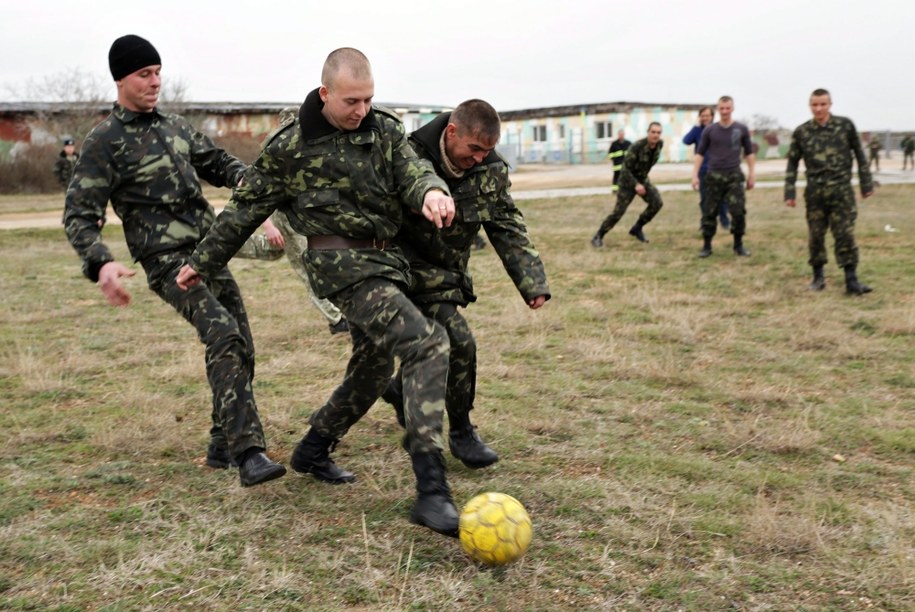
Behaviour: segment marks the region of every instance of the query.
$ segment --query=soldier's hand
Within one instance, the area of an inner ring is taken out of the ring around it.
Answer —
[[[422,211],[425,218],[435,224],[438,229],[450,226],[455,216],[455,207],[453,199],[438,189],[432,189],[425,193],[423,204]]]
[[[185,264],[179,271],[179,273],[176,279],[176,283],[179,288],[185,291],[201,282],[201,277],[189,264]]]
[[[862,193],[862,198],[865,199],[871,197],[873,194],[874,196],[875,190],[874,192],[873,190],[866,193]]]
[[[788,207],[794,208],[796,205],[796,200],[794,199],[786,199],[785,202]]]
[[[693,176],[692,179],[691,183],[693,191],[698,191],[700,187],[700,181],[698,177],[699,176]]]
[[[545,295],[541,295],[535,297],[527,302],[528,306],[533,310],[538,309],[544,305],[547,299]]]
[[[646,192],[645,188],[643,184],[640,183],[636,185],[635,189],[636,193],[640,196],[644,196]]]
[[[755,176],[751,174],[748,178],[747,181],[746,189],[748,190],[752,190],[754,188],[755,184]]]
[[[285,249],[285,240],[279,229],[268,220],[263,224],[266,238],[269,244],[278,249]]]
[[[131,298],[130,294],[122,284],[120,280],[121,277],[131,277],[135,275],[135,271],[129,269],[115,260],[105,264],[99,269],[98,284],[108,303],[113,306],[120,307],[129,305]]]

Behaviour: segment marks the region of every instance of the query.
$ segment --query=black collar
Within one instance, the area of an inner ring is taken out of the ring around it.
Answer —
[[[308,94],[299,111],[299,119],[301,134],[305,140],[312,140],[324,137],[341,131],[329,123],[321,111],[325,105],[320,96],[317,87]],[[374,110],[372,108],[357,128],[351,132],[361,132],[380,131]]]

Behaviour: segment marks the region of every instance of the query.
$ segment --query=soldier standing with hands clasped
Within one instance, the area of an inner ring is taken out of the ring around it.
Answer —
[[[804,160],[807,182],[804,194],[809,235],[809,262],[813,270],[813,279],[809,286],[810,290],[821,291],[825,288],[824,266],[828,260],[825,242],[826,233],[831,228],[835,241],[835,254],[838,265],[845,271],[846,292],[851,295],[861,295],[873,290],[857,280],[858,251],[854,237],[854,226],[857,215],[855,197],[851,182],[853,161],[857,162],[862,199],[874,194],[874,184],[858,134],[851,119],[830,114],[831,96],[826,89],[816,89],[811,94],[809,103],[813,118],[797,127],[794,132],[788,154],[784,198],[788,207],[796,206],[795,186],[799,161]]]
[[[115,260],[100,236],[108,200],[123,223],[125,237],[132,257],[143,265],[149,288],[193,325],[206,348],[206,371],[213,395],[211,440],[207,455],[207,465],[224,468],[237,464],[242,486],[256,485],[284,475],[286,469],[265,456],[266,442],[253,395],[254,347],[243,301],[232,274],[223,266],[213,270],[208,283],[188,292],[178,290],[173,279],[215,218],[214,211],[202,194],[198,175],[216,186],[235,186],[242,177],[245,165],[215,145],[180,116],[161,113],[156,109],[161,86],[161,59],[152,44],[139,36],[129,35],[114,40],[109,53],[109,68],[117,85],[118,99],[111,114],[88,135],[66,196],[64,223],[68,239],[83,260],[83,273],[98,285],[111,306],[127,306],[132,298],[120,280],[136,273]]]

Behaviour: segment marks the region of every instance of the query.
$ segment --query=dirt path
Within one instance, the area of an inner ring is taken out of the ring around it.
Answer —
[[[611,172],[608,164],[574,165],[522,165],[511,173],[513,197],[518,200],[610,194]],[[55,210],[43,212],[0,214],[0,230],[61,227],[61,211]],[[660,164],[651,171],[651,178],[661,191],[690,189],[689,183],[692,167],[691,163]],[[756,169],[759,187],[780,187],[786,161],[779,159],[758,161]],[[906,172],[896,169],[889,169],[879,173],[875,177],[881,184],[915,183],[915,172]],[[226,197],[208,197],[218,212],[226,203]],[[114,214],[109,214],[108,223],[119,224],[120,220]]]

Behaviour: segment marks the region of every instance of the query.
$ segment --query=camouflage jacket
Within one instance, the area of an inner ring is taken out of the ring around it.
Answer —
[[[915,139],[911,135],[907,135],[901,140],[900,145],[901,149],[908,154],[915,153]]]
[[[97,282],[99,269],[114,258],[102,241],[98,221],[103,220],[109,199],[123,224],[126,241],[133,259],[138,262],[156,254],[192,247],[200,240],[214,220],[214,211],[202,194],[199,177],[216,186],[236,185],[246,168],[242,162],[215,146],[209,138],[196,130],[182,117],[158,112],[138,113],[130,111],[116,104],[111,114],[91,131],[85,142],[67,193],[63,220],[69,241],[83,259],[83,274]]]
[[[445,178],[455,201],[456,218],[450,227],[439,230],[416,215],[406,214],[402,228],[396,239],[409,260],[412,275],[411,298],[418,303],[449,301],[464,305],[476,299],[468,266],[472,242],[482,226],[510,277],[526,301],[540,295],[550,296],[543,264],[528,234],[521,212],[517,209],[511,196],[507,164],[494,150],[480,164],[468,170],[459,178],[447,178],[442,168],[439,144],[441,134],[450,121],[450,113],[443,113],[425,126],[412,133],[409,140],[419,156],[430,161],[439,176]]]
[[[67,156],[65,152],[61,151],[58,158],[55,163],[53,172],[60,185],[65,189],[68,187],[75,165],[79,158],[79,154],[75,153],[71,156]]]
[[[446,183],[436,176],[430,164],[418,158],[407,142],[403,125],[394,113],[374,106],[356,130],[343,132],[332,126],[321,113],[323,105],[316,89],[309,94],[296,116],[286,122],[266,140],[263,150],[246,175],[244,184],[234,192],[229,204],[192,256],[190,262],[193,268],[204,276],[224,266],[245,241],[275,209],[282,209],[295,232],[307,236],[339,236],[364,240],[393,238],[400,227],[403,214],[401,201],[412,211],[421,212],[425,193],[436,188],[449,194]],[[408,264],[398,248],[308,251],[306,263],[312,276],[316,296],[326,297],[370,277],[381,276],[406,285],[408,281]]]
[[[872,192],[874,187],[867,160],[853,122],[847,118],[832,115],[822,127],[814,118],[795,128],[787,157],[784,200],[796,200],[795,184],[797,179],[799,159],[804,159],[808,184],[822,186],[847,185],[851,182],[853,157],[857,160],[860,188],[862,193]]]
[[[650,184],[648,177],[649,172],[659,159],[663,146],[663,141],[659,141],[653,150],[649,145],[646,137],[637,141],[629,148],[625,157],[620,181],[621,186],[633,187],[637,184]]]

